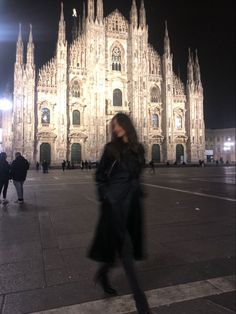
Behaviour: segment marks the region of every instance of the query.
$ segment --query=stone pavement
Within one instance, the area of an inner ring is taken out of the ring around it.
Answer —
[[[98,215],[98,206],[93,179],[93,172],[76,170],[65,171],[52,170],[47,174],[30,170],[25,186],[25,205],[14,204],[16,196],[14,188],[11,183],[8,192],[9,205],[0,207],[0,314],[37,313],[54,313],[103,314],[134,313],[134,306],[122,268],[118,265],[112,273],[112,281],[119,294],[116,298],[105,299],[101,289],[93,286],[93,275],[97,266],[94,262],[86,258],[87,249],[92,238]],[[147,171],[142,180],[148,195],[145,200],[145,216],[147,259],[136,264],[140,282],[145,290],[154,313],[164,314],[221,313],[235,313],[235,168],[231,167],[223,168],[160,168],[154,176]]]

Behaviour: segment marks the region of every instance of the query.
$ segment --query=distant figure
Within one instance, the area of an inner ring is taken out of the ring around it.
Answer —
[[[81,165],[81,169],[82,171],[85,167],[85,164],[83,160],[82,160]]]
[[[149,173],[151,173],[155,174],[155,166],[153,161],[152,159],[149,163],[149,168],[150,166]]]
[[[88,169],[88,161],[86,159],[84,163],[85,169]]]
[[[173,165],[176,166],[178,165],[177,161],[175,161]]]
[[[71,163],[71,169],[75,169],[75,165],[73,160]]]
[[[29,170],[29,162],[22,156],[20,152],[17,152],[15,155],[15,160],[12,162],[10,171],[14,186],[15,186],[18,198],[17,202],[21,204],[22,203],[24,202],[23,191],[23,185],[26,179],[28,168]]]
[[[219,162],[220,161],[216,160],[216,166],[218,166]]]
[[[88,163],[88,169],[91,170],[92,168],[92,162],[90,160]]]
[[[186,165],[185,160],[184,162],[183,160],[182,165]]]
[[[98,190],[99,199],[101,202],[101,212],[92,245],[89,251],[89,257],[94,260],[102,262],[95,276],[95,281],[100,284],[104,292],[109,295],[113,296],[117,294],[116,290],[112,287],[109,281],[109,272],[118,255],[122,263],[135,301],[137,310],[139,314],[149,314],[150,312],[146,297],[138,282],[134,264],[134,259],[143,259],[143,220],[142,199],[143,195],[142,188],[140,184],[140,176],[145,163],[143,146],[139,143],[136,131],[129,117],[123,113],[118,113],[113,118],[111,122],[112,126],[112,141],[105,146],[103,154],[96,173],[96,179]]]
[[[226,162],[226,166],[229,166],[229,161],[227,160]]]
[[[67,169],[68,171],[71,167],[70,161],[68,159],[66,162],[67,166]]]
[[[39,171],[39,167],[40,165],[38,161],[36,163],[36,171]]]
[[[170,166],[170,164],[168,160],[166,163],[167,166]]]
[[[0,197],[3,188],[3,197],[2,201],[0,198],[0,203],[4,204],[4,205],[8,203],[8,200],[6,199],[8,186],[10,177],[10,166],[7,160],[7,156],[5,152],[1,152],[3,153],[0,153]]]
[[[66,163],[66,161],[64,159],[62,163],[62,167],[63,173],[65,171]]]
[[[45,159],[42,164],[43,172],[44,173],[48,173],[48,163]]]

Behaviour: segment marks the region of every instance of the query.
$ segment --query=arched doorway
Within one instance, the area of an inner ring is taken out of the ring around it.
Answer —
[[[153,162],[160,163],[160,145],[158,144],[153,144],[152,147],[152,158]]]
[[[184,160],[184,148],[182,144],[177,144],[176,147],[176,161],[179,162],[183,162]]]
[[[78,143],[73,143],[71,147],[71,162],[75,164],[80,163],[81,161],[81,145]]]
[[[41,164],[45,159],[49,165],[51,162],[51,147],[49,143],[42,143],[40,146],[40,160]]]

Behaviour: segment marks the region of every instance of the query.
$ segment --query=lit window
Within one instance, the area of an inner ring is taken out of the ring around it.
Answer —
[[[153,114],[152,117],[152,127],[154,128],[158,128],[159,126],[158,115],[157,114]]]
[[[50,110],[47,108],[43,108],[41,112],[41,123],[44,124],[49,124],[50,122]]]
[[[182,129],[182,118],[179,114],[177,117],[176,115],[176,128],[178,129]]]
[[[74,81],[72,84],[71,92],[72,96],[77,98],[80,97],[80,88],[79,83],[78,81]]]
[[[151,102],[158,103],[156,102],[161,102],[160,95],[160,89],[157,87],[153,87],[151,91]]]
[[[74,110],[73,113],[73,123],[72,121],[73,125],[80,125],[80,112],[78,110]]]
[[[115,89],[113,92],[113,106],[122,106],[122,93],[120,89]]]
[[[112,51],[112,70],[119,71],[121,71],[121,51],[119,47],[114,47]]]

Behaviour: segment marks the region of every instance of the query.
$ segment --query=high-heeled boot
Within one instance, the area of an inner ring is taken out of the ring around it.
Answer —
[[[96,273],[94,278],[95,284],[99,283],[101,286],[103,290],[106,294],[114,296],[117,295],[117,291],[113,288],[111,286],[108,279],[108,267],[101,267]]]

